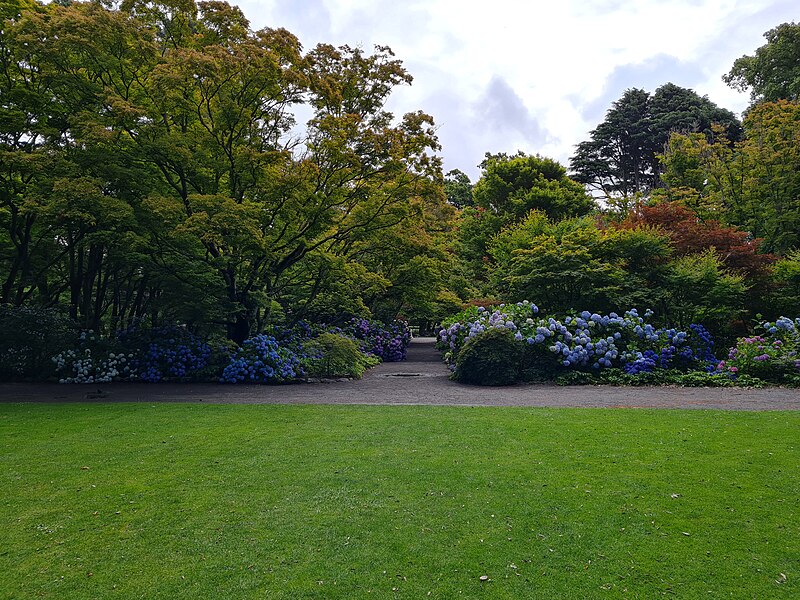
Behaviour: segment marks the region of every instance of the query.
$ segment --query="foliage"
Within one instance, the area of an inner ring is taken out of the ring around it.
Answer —
[[[482,175],[473,188],[474,207],[469,207],[463,211],[457,224],[456,246],[459,257],[467,268],[467,278],[480,287],[488,278],[488,268],[491,258],[489,251],[492,237],[503,229],[524,221],[533,209],[554,220],[587,214],[595,206],[581,185],[567,177],[565,168],[554,160],[539,156],[530,156],[520,153],[513,156],[502,154],[487,154],[481,165]]]
[[[306,346],[308,357],[304,362],[304,369],[307,375],[314,377],[351,377],[359,379],[363,376],[366,367],[365,356],[360,350],[358,344],[352,339],[341,334],[333,333],[323,333],[310,341]]]
[[[22,306],[0,305],[0,330],[3,334],[0,338],[0,379],[45,379],[52,371],[51,357],[70,345],[75,335],[74,325],[64,312],[57,309],[32,306]]]
[[[472,183],[467,175],[458,169],[450,170],[445,176],[444,181],[444,190],[447,197],[447,202],[458,209],[462,209],[474,205],[473,196]]]
[[[763,323],[760,327],[764,334],[739,339],[735,347],[730,349],[727,360],[721,361],[717,366],[718,371],[734,374],[738,377],[748,376],[767,381],[780,383],[800,375],[800,318],[793,320],[782,316],[774,322]]]
[[[712,249],[726,267],[746,275],[750,278],[765,278],[770,265],[776,260],[775,256],[758,252],[762,239],[753,239],[747,233],[736,228],[724,226],[717,220],[701,220],[695,212],[680,202],[661,202],[653,205],[641,205],[629,213],[620,226],[625,229],[632,229],[642,227],[655,227],[669,236],[671,249],[676,256],[683,256],[702,253]]]
[[[783,99],[794,100],[800,99],[800,24],[792,23],[784,23],[764,33],[767,43],[756,50],[754,55],[745,55],[736,60],[731,70],[723,78],[728,85],[740,91],[750,90],[752,101],[757,102],[772,102]]]
[[[667,369],[657,369],[633,373],[629,373],[622,369],[611,368],[596,373],[579,371],[569,371],[558,376],[554,381],[557,385],[606,385],[629,386],[664,385],[671,385],[685,387],[734,387],[738,385],[753,387],[744,381],[740,382],[729,374],[695,370],[686,372]]]
[[[783,255],[800,245],[800,206],[796,201],[800,186],[800,106],[797,102],[781,101],[759,103],[748,111],[744,120],[745,139],[733,145],[719,128],[711,142],[698,135],[673,135],[662,159],[665,171],[666,199],[681,201],[690,206],[705,220],[716,219],[745,231],[755,240],[763,240],[760,245],[763,251]]]
[[[774,296],[774,301],[777,310],[777,314],[785,314],[797,309],[800,304],[800,250],[796,250],[774,264],[773,271],[773,280],[775,285]]]
[[[151,323],[184,322],[221,325],[229,338],[239,343],[283,314],[312,305],[319,296],[335,309],[343,305],[380,316],[443,290],[440,252],[435,239],[450,217],[441,182],[441,166],[432,118],[418,111],[396,118],[383,108],[394,88],[412,80],[388,47],[376,47],[373,52],[321,44],[304,53],[296,37],[282,29],[252,30],[242,11],[223,2],[143,2],[128,0],[121,3],[13,3],[0,33],[0,163],[0,302],[63,304],[80,327],[106,332],[148,319]],[[398,261],[415,252],[425,258],[409,272],[391,268],[392,252],[368,252],[382,238],[400,239],[405,231],[414,241]],[[311,116],[299,124],[295,113]]]
[[[492,239],[489,250],[495,265],[489,277],[502,297],[512,302],[535,296],[552,312],[578,306],[592,306],[601,311],[610,311],[619,306],[633,303],[656,305],[662,296],[658,283],[663,279],[661,272],[669,254],[668,240],[656,231],[644,229],[621,231],[598,228],[594,219],[586,218],[552,222],[535,210],[519,225],[506,228]]]
[[[453,376],[455,380],[462,383],[495,386],[509,385],[518,382],[520,375],[519,370],[523,352],[523,344],[517,340],[511,330],[503,328],[497,328],[484,331],[467,339],[463,346],[456,355]]]
[[[746,138],[740,146],[738,159],[741,170],[732,169],[743,176],[740,203],[728,205],[728,218],[731,223],[740,225],[757,237],[764,238],[764,249],[782,255],[793,249],[800,249],[800,204],[797,200],[800,187],[800,102],[780,101],[776,103],[762,103],[747,112],[744,122]]]
[[[657,89],[652,96],[646,91],[634,88],[626,91],[621,98],[613,103],[602,123],[590,133],[590,139],[580,143],[570,162],[570,169],[575,179],[601,195],[612,204],[625,211],[639,194],[646,194],[660,186],[660,167],[657,157],[662,151],[672,132],[699,132],[706,136],[712,136],[712,124],[717,123],[724,127],[730,139],[739,139],[741,126],[733,113],[717,106],[705,97],[701,97],[691,90],[668,83]]]
[[[554,160],[537,155],[532,157],[521,152],[514,156],[503,154],[487,154],[481,165],[482,175],[473,190],[475,205],[490,211],[499,216],[504,224],[521,220],[532,210],[538,210],[555,220],[566,217],[585,215],[595,207],[581,185],[567,177],[565,168]]]
[[[711,250],[703,253],[683,256],[674,261],[666,277],[669,293],[668,299],[662,305],[666,318],[677,326],[685,327],[694,322],[702,323],[718,333],[722,332],[731,321],[740,315],[744,307],[744,299],[747,286],[743,277],[725,269],[715,252]]]

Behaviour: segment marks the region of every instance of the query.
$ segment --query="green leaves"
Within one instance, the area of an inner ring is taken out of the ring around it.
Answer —
[[[586,214],[593,209],[593,202],[586,194],[582,186],[567,177],[565,168],[554,160],[538,156],[527,156],[521,153],[512,157],[502,154],[488,155],[482,165],[483,173],[481,178],[474,186],[473,195],[476,206],[490,210],[502,218],[505,223],[516,222],[525,217],[531,209],[541,210],[550,218],[555,219]]]
[[[670,319],[678,326],[686,326],[691,323],[702,323],[710,329],[717,329],[725,325],[743,309],[744,294],[747,288],[742,276],[727,272],[713,251],[708,251],[703,253],[681,257],[673,263],[667,277],[671,299]]]
[[[796,100],[800,97],[800,24],[784,23],[766,32],[764,36],[767,40],[766,44],[757,49],[754,55],[745,55],[736,60],[731,70],[722,78],[728,85],[740,91],[750,90],[752,101],[757,102],[773,102],[781,99]]]
[[[661,185],[659,177],[661,168],[656,156],[661,153],[672,132],[686,133],[697,132],[711,138],[713,123],[721,125],[731,140],[739,139],[741,132],[741,126],[733,113],[718,107],[706,98],[701,97],[691,90],[667,83],[656,90],[652,95],[641,89],[629,89],[610,108],[604,120],[590,134],[590,139],[579,144],[570,162],[570,168],[576,180],[611,200],[632,198],[639,194],[646,194]]]
[[[228,333],[240,340],[281,310],[275,304],[311,300],[334,286],[331,273],[350,272],[372,307],[394,313],[424,285],[436,293],[428,260],[435,254],[428,231],[449,217],[440,185],[441,167],[432,118],[418,111],[397,119],[383,108],[393,88],[412,80],[388,47],[377,47],[372,55],[359,49],[321,45],[304,55],[298,39],[283,28],[252,31],[241,10],[222,2],[125,0],[118,10],[94,2],[30,7],[17,2],[3,15],[13,20],[0,37],[0,90],[7,102],[0,111],[0,155],[10,170],[0,175],[0,257],[9,268],[0,299],[20,301],[41,293],[43,303],[69,302],[73,314],[96,328],[110,309],[116,319],[174,316],[227,321]],[[422,240],[418,261],[405,252],[407,272],[385,257],[367,259],[364,249],[384,236],[404,243],[412,239],[391,233],[405,228]],[[315,113],[305,128],[298,127],[293,110],[306,102]],[[352,305],[369,313],[365,299],[355,294]],[[393,302],[386,305],[385,290],[396,285]]]

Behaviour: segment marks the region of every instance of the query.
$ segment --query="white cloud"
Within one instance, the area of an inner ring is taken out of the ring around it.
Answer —
[[[539,152],[566,163],[573,149],[599,121],[610,104],[628,87],[652,89],[668,81],[692,88],[722,106],[738,112],[747,105],[747,97],[727,87],[720,79],[737,57],[751,53],[763,43],[763,31],[796,18],[796,0],[562,0],[556,2],[509,0],[482,3],[459,0],[249,0],[239,3],[254,27],[285,27],[297,35],[307,49],[320,41],[369,47],[375,44],[390,45],[414,78],[414,85],[395,92],[389,108],[399,113],[420,108],[433,115],[439,127],[446,170],[459,167],[475,180],[484,152]]]

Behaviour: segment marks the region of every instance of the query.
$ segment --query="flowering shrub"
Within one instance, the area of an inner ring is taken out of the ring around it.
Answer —
[[[713,339],[701,325],[692,325],[687,332],[674,329],[657,329],[645,320],[653,314],[649,310],[641,317],[635,308],[621,316],[615,313],[603,315],[586,311],[559,319],[538,316],[538,307],[530,302],[522,302],[515,305],[500,305],[497,309],[470,308],[452,318],[439,333],[438,342],[448,362],[454,362],[467,341],[481,335],[488,330],[506,330],[512,333],[515,340],[526,345],[525,362],[521,370],[523,378],[552,378],[566,369],[591,370],[598,371],[607,368],[620,368],[629,374],[651,372],[656,369],[676,369],[687,370],[701,368],[714,369]]]
[[[301,363],[302,358],[289,348],[280,346],[274,337],[264,334],[260,334],[245,340],[237,353],[231,357],[230,362],[224,369],[220,381],[224,383],[250,382],[259,383],[270,383],[291,381],[304,375]]]
[[[113,381],[219,380],[227,383],[246,382],[285,382],[303,377],[308,373],[321,377],[334,376],[360,377],[366,368],[385,360],[403,360],[410,337],[410,331],[405,323],[384,324],[362,320],[355,320],[344,330],[326,325],[316,325],[300,322],[291,327],[272,327],[268,333],[254,336],[244,342],[240,349],[231,343],[204,340],[181,326],[170,326],[153,329],[132,327],[118,333],[115,338],[101,338],[90,332],[83,333],[78,341],[51,359],[61,383],[103,383]]]
[[[118,336],[121,344],[131,355],[130,365],[132,372],[131,379],[137,378],[146,382],[154,383],[170,379],[209,379],[213,370],[211,364],[214,351],[211,345],[183,327],[175,326],[166,326],[150,330],[143,330],[132,328],[119,332]]]
[[[353,318],[343,329],[344,333],[359,341],[362,351],[376,356],[386,362],[395,362],[405,360],[407,353],[407,348],[411,338],[410,330],[406,322],[397,321],[387,324],[376,321],[370,321],[365,319]]]
[[[107,383],[113,381],[131,380],[136,378],[135,372],[130,365],[134,354],[125,354],[113,341],[100,339],[92,330],[80,333],[77,348],[65,350],[52,357],[59,383]]]
[[[726,360],[720,361],[717,366],[718,372],[726,372],[738,377],[746,375],[767,381],[782,382],[790,378],[800,376],[800,318],[794,320],[782,317],[773,323],[763,323],[759,328],[763,334],[739,339],[735,347],[730,349]]]

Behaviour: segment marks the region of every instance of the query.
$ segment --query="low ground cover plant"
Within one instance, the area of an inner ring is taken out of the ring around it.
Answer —
[[[497,307],[470,307],[445,322],[438,336],[438,345],[452,369],[454,379],[465,383],[500,385],[524,381],[553,381],[564,384],[587,383],[709,385],[760,385],[766,382],[795,384],[800,374],[800,360],[798,356],[800,320],[783,319],[759,326],[765,333],[754,338],[742,338],[728,353],[728,362],[717,360],[713,338],[701,324],[692,324],[687,329],[657,328],[647,321],[653,316],[649,310],[642,315],[634,308],[621,315],[613,312],[605,315],[585,311],[575,314],[543,316],[535,304],[526,301]]]

